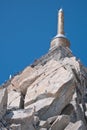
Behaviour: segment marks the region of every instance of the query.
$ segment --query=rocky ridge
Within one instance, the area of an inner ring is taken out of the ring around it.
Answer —
[[[20,73],[16,75],[10,79],[4,84],[0,87],[0,96],[1,94],[0,103],[0,130],[86,130],[87,128],[87,70],[78,59],[76,59],[75,55],[74,57],[71,51],[68,47],[58,46],[60,47],[55,47],[49,51],[46,55],[37,60],[31,65],[27,67]]]

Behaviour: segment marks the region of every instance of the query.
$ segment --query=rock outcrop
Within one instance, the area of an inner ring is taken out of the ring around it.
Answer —
[[[67,125],[68,125],[70,120],[69,121],[69,116],[65,115],[61,115],[63,116],[57,116],[59,117],[55,120],[50,129],[53,130],[59,130],[57,129],[61,130],[64,130]]]
[[[12,109],[10,108],[15,109],[20,109],[22,105],[22,97],[20,92],[12,91],[11,90],[8,94],[8,109]]]
[[[35,130],[33,126],[34,117],[33,113],[34,115],[34,113],[33,109],[29,109],[27,110],[20,110],[12,111],[6,114],[5,119],[10,125],[10,123],[13,124],[18,124],[17,126],[19,129],[19,124],[22,124],[21,125],[21,130],[29,130],[27,129],[31,130]],[[13,125],[9,126],[12,127],[12,126]]]
[[[0,101],[0,124],[1,130],[3,129],[10,130],[81,130],[86,130],[87,128],[87,103],[86,105],[87,99],[87,70],[75,56],[73,56],[72,52],[66,47],[59,46],[59,47],[49,50],[49,52],[45,55],[39,59],[37,60],[31,65],[25,68],[21,73],[16,75],[9,80],[4,84],[1,86],[0,93],[1,96]]]
[[[7,89],[3,88],[5,89],[0,89],[0,119],[3,119],[1,118],[5,115],[7,108]]]
[[[80,120],[78,121],[74,124],[73,123],[69,123],[69,125],[63,130],[86,130],[86,128],[82,121]]]

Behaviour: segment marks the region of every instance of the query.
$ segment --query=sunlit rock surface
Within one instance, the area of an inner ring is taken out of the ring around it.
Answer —
[[[49,52],[48,53],[37,60],[31,65],[27,67],[20,73],[14,76],[1,86],[0,93],[1,93],[0,104],[0,127],[4,129],[21,130],[58,130],[73,130],[79,130],[83,130],[87,129],[87,70],[78,59],[76,59],[75,55],[74,57],[71,51],[66,47],[59,46],[59,47],[49,50]]]

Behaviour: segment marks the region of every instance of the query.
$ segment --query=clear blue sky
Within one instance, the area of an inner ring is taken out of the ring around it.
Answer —
[[[57,27],[57,11],[62,7],[64,11],[65,17],[65,31],[67,36],[70,40],[71,42],[71,49],[76,56],[80,58],[84,65],[87,65],[87,0],[0,0],[0,84],[4,82],[4,81],[8,79],[10,74],[14,75],[16,73],[22,70],[36,59],[40,57],[48,51],[50,44],[51,39],[56,35]]]

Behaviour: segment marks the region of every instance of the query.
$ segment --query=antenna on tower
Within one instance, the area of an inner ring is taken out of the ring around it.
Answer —
[[[62,8],[61,7],[58,11],[58,22],[57,31],[57,35],[52,39],[51,44],[51,48],[56,47],[54,46],[59,46],[70,47],[70,43],[66,36],[65,37],[64,26],[64,12]]]

